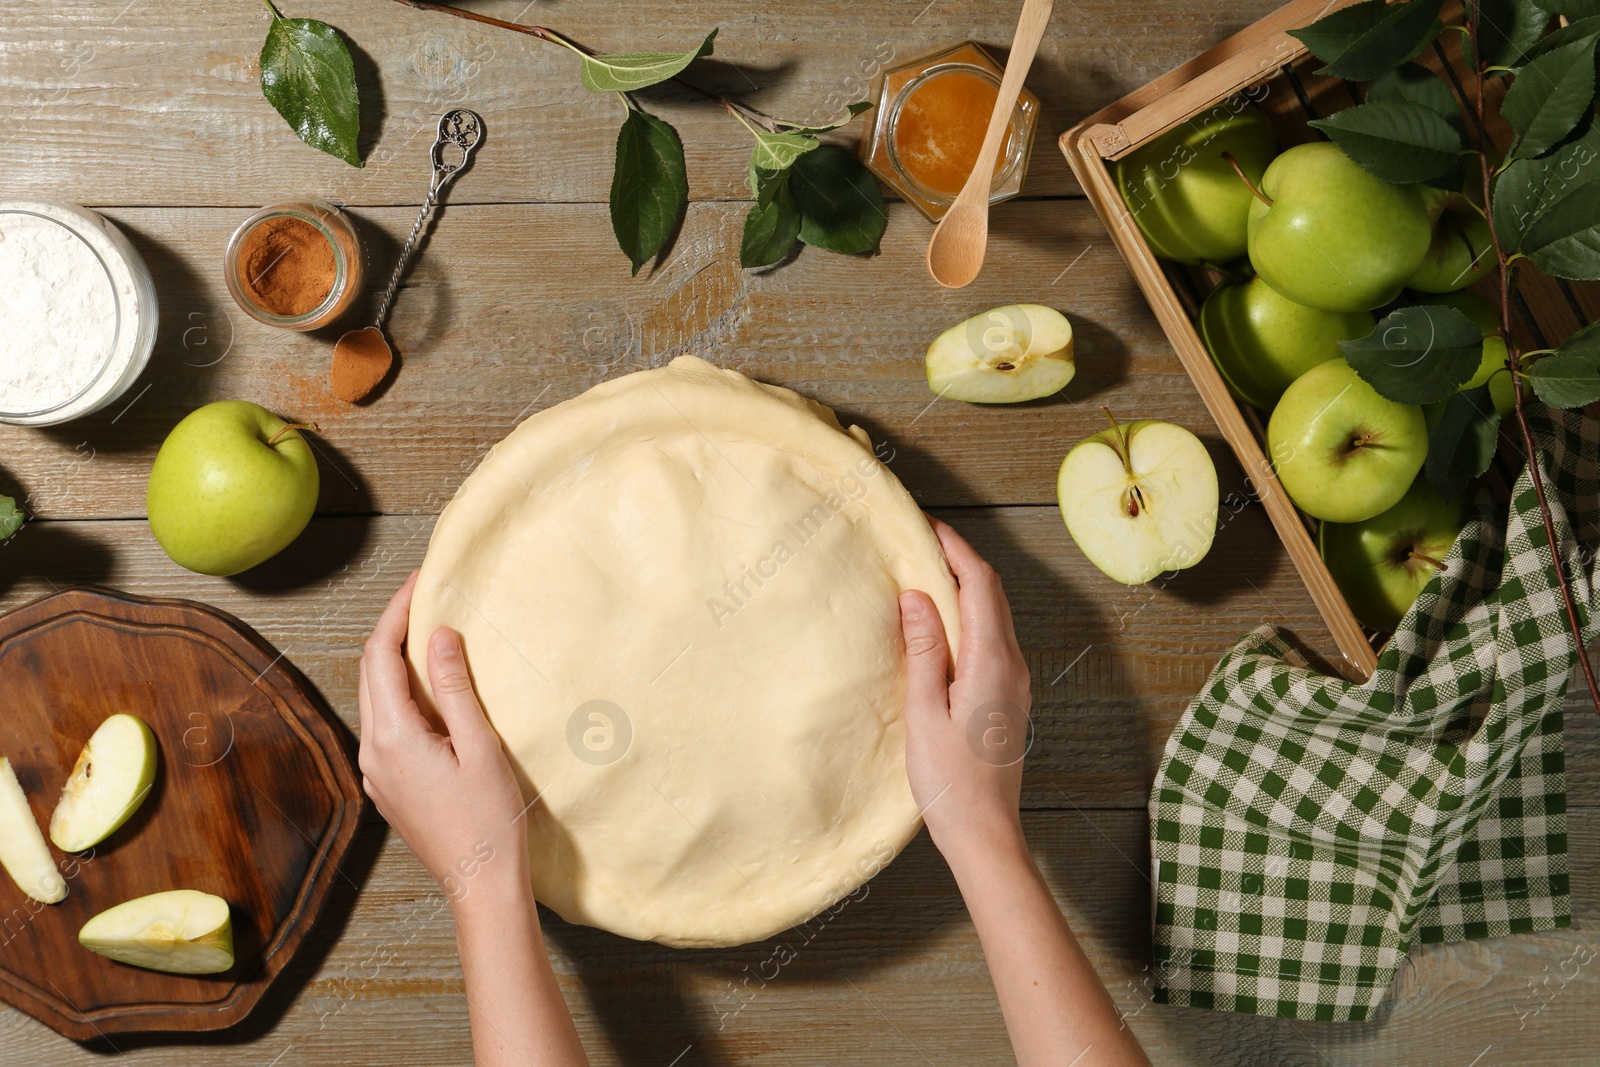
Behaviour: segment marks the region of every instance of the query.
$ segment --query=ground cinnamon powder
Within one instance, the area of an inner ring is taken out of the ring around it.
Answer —
[[[258,306],[274,315],[291,318],[307,315],[322,305],[333,289],[337,272],[335,253],[332,243],[316,226],[299,218],[280,216],[266,219],[243,236],[237,260],[240,284]]]
[[[392,353],[380,329],[374,326],[346,332],[335,345],[331,368],[332,387],[337,396],[349,403],[355,403],[367,397],[387,377],[392,361]]]

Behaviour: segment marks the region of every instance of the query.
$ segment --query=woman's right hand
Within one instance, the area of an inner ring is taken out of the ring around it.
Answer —
[[[907,768],[913,794],[935,843],[948,858],[994,845],[1013,845],[1021,841],[1019,807],[1022,761],[1029,741],[1030,675],[1014,631],[1010,610],[998,575],[959,534],[946,524],[929,517],[959,586],[961,639],[952,682],[949,678],[949,650],[943,623],[932,599],[921,591],[907,591],[899,598],[909,674],[905,714]]]

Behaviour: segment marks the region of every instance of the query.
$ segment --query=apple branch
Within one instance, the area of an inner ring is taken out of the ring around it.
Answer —
[[[1507,367],[1512,379],[1514,408],[1551,555],[1551,560],[1580,665],[1594,707],[1600,712],[1600,688],[1589,660],[1569,579],[1558,552],[1553,518],[1546,494],[1533,436],[1527,419],[1520,364],[1521,356],[1509,329],[1512,283],[1511,263],[1502,246],[1490,205],[1493,170],[1486,142],[1477,154],[1480,161],[1483,201],[1499,275],[1500,311],[1498,331],[1507,349]],[[1488,67],[1482,48],[1475,48],[1476,93],[1474,102],[1479,136],[1487,140],[1485,88]],[[1465,7],[1467,32],[1475,42],[1479,40],[1478,5],[1468,3]]]

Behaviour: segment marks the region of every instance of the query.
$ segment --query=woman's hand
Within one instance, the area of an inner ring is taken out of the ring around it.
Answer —
[[[441,886],[452,903],[459,903],[481,889],[527,893],[529,884],[523,796],[509,762],[474,693],[458,633],[444,627],[433,632],[428,646],[427,667],[434,698],[449,735],[434,731],[412,695],[402,647],[407,631],[410,602],[417,575],[415,571],[395,594],[366,643],[360,666],[359,703],[361,730],[359,761],[365,791]]]
[[[953,682],[948,680],[949,650],[943,623],[931,598],[919,591],[905,591],[900,600],[909,674],[906,713],[906,757],[912,792],[936,845],[947,856],[989,846],[1012,846],[1021,840],[1019,805],[1022,762],[1029,740],[1030,680],[998,574],[949,525],[930,518],[958,584],[962,633]]]

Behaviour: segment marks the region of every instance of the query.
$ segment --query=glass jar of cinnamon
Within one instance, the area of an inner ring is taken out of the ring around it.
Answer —
[[[364,269],[361,241],[349,217],[334,205],[314,198],[270,204],[246,219],[234,233],[225,252],[225,275],[229,291],[242,310],[262,323],[292,330],[312,330],[336,320],[351,304],[361,289]]]
[[[879,178],[931,220],[940,220],[958,195],[978,156],[997,97],[1003,69],[985,49],[971,41],[919,57],[885,71],[873,95],[875,107],[860,149],[860,157]],[[1020,194],[1038,120],[1039,100],[1024,88],[1015,107],[996,161],[990,203],[996,203]]]

